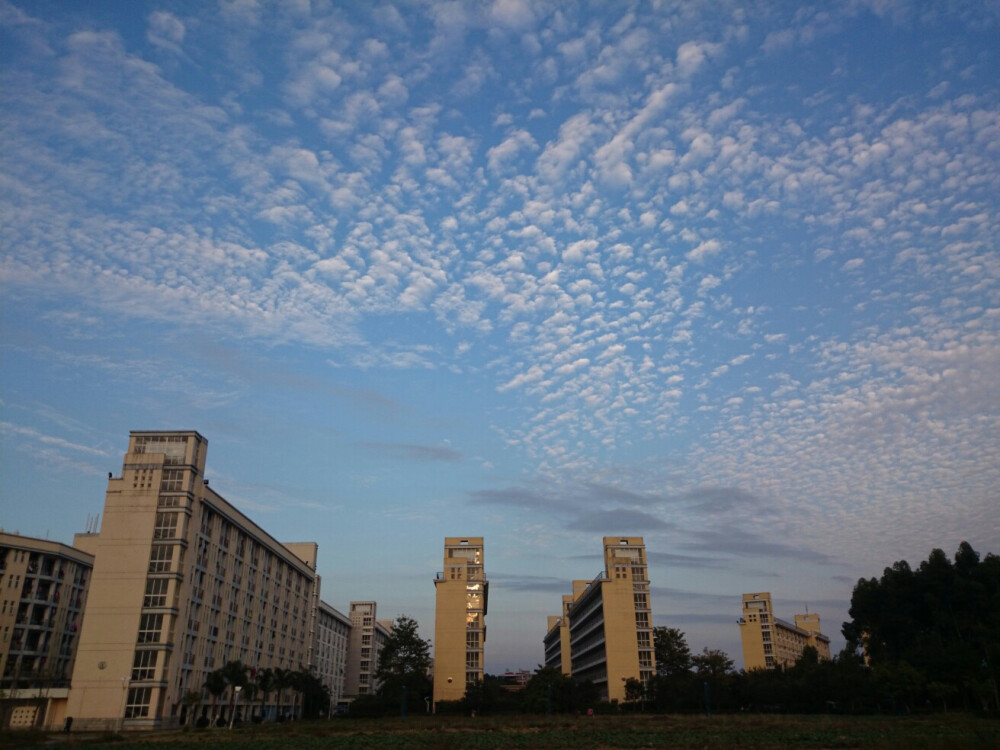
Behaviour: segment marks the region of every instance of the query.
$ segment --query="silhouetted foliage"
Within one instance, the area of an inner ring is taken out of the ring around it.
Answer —
[[[555,668],[539,667],[521,692],[521,707],[524,712],[531,713],[572,713],[585,711],[589,708],[596,708],[600,701],[599,692],[594,684],[586,680],[578,682]]]
[[[665,627],[654,627],[653,633],[654,648],[657,674],[663,676],[681,675],[690,671],[692,664],[692,657],[683,632],[678,629]]]
[[[378,694],[382,701],[384,712],[389,714],[401,712],[404,693],[406,697],[407,712],[423,713],[426,709],[425,699],[431,692],[431,682],[428,676],[431,663],[429,642],[419,637],[417,621],[402,614],[394,622],[392,632],[386,640],[380,655],[375,677],[379,684]]]
[[[500,677],[486,674],[483,680],[468,686],[464,697],[459,706],[460,710],[467,715],[475,711],[477,715],[490,715],[516,712],[520,704],[518,693],[508,690]],[[438,711],[442,709],[439,704]]]
[[[984,559],[966,542],[961,542],[953,564],[940,549],[934,549],[915,571],[903,560],[884,570],[881,579],[860,579],[853,592],[849,622],[843,624],[843,632],[851,648],[868,655],[881,700],[890,701],[896,711],[909,711],[929,705],[946,711],[950,702],[966,708],[1000,711],[998,672],[1000,665],[1000,557],[989,553]]]

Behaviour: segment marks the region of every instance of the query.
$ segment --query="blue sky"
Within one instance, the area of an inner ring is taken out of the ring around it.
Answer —
[[[214,488],[280,539],[318,541],[324,599],[343,611],[351,599],[377,599],[383,617],[409,614],[432,635],[434,579],[446,535],[484,535],[491,590],[487,671],[538,665],[546,614],[556,614],[572,580],[599,573],[602,535],[643,534],[650,554],[655,624],[681,627],[693,648],[722,648],[741,663],[737,626],[741,592],[770,590],[786,620],[809,605],[839,647],[853,583],[904,557],[914,563],[939,546],[951,555],[964,538],[982,552],[1000,550],[1000,213],[1000,6],[996,2],[660,3],[447,2],[345,3],[232,1],[217,3],[0,2],[1,524],[8,530],[66,541],[102,508],[107,471],[119,472],[129,429],[197,429],[209,439],[208,473]]]

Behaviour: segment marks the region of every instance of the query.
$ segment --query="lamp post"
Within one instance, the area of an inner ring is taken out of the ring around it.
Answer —
[[[119,731],[123,731],[125,714],[127,691],[129,683],[129,677],[122,677],[122,696],[119,723]]]
[[[239,699],[242,688],[243,687],[238,685],[233,687],[235,698],[234,705],[230,720],[229,727],[230,731],[233,727],[233,726],[237,708],[239,704]]]

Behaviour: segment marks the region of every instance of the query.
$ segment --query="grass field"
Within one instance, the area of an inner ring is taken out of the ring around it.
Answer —
[[[691,748],[714,747],[766,748],[775,747],[808,748],[953,748],[1000,749],[1000,721],[955,714],[914,717],[868,717],[749,715],[706,717],[683,716],[551,717],[448,718],[413,717],[404,722],[398,719],[315,721],[290,724],[120,736],[83,736],[6,734],[0,742],[0,747],[109,748],[113,750],[203,750],[209,746],[255,750],[330,749],[357,750],[399,748],[403,750],[541,748]]]

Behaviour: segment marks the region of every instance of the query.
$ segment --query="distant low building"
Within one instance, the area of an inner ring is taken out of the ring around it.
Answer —
[[[819,615],[814,613],[796,614],[792,623],[774,617],[771,595],[768,591],[742,594],[742,613],[738,622],[741,636],[745,670],[790,666],[798,660],[807,646],[815,647],[821,660],[830,660],[830,639],[821,633]]]
[[[523,690],[534,674],[529,670],[508,671],[499,676],[502,687],[509,692],[518,692]]]

